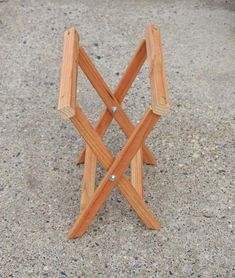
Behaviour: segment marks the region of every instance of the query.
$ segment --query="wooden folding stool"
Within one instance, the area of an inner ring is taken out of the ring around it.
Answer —
[[[88,56],[84,49],[80,46],[78,33],[73,28],[66,31],[64,35],[64,46],[61,75],[61,79],[58,109],[61,116],[70,120],[86,142],[86,146],[77,159],[77,163],[84,163],[84,173],[82,190],[81,194],[80,215],[69,232],[67,238],[75,238],[81,236],[87,229],[91,221],[102,206],[114,187],[117,185],[123,195],[147,227],[153,229],[158,229],[161,225],[143,201],[143,172],[142,170],[143,162],[150,164],[155,164],[156,162],[153,155],[144,142],[150,132],[159,118],[168,112],[169,106],[166,80],[161,45],[159,28],[151,25],[146,29],[145,35],[113,94]],[[122,102],[144,62],[147,56],[148,61],[152,100],[151,106],[148,108],[143,117],[136,127],[133,125],[121,106]],[[106,108],[94,129],[76,101],[77,81],[77,74],[78,64],[107,107]],[[113,118],[115,119],[128,138],[127,143],[115,158],[102,141],[102,139]],[[98,159],[107,172],[97,188],[95,186],[96,164]],[[124,173],[128,166],[131,165],[131,181]]]

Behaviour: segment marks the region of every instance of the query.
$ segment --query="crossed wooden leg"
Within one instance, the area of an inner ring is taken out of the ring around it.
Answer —
[[[124,75],[113,95],[105,82],[86,53],[83,48],[79,47],[79,53],[78,62],[81,68],[95,89],[106,105],[107,107],[101,119],[98,123],[96,130],[102,138],[109,125],[114,117],[127,136],[128,138],[134,129],[134,127],[120,105],[132,83],[144,62],[146,58],[146,46],[144,41],[142,41]],[[88,145],[86,145],[86,153],[83,151],[77,161],[79,163],[83,162],[83,158],[85,155],[84,175],[82,184],[82,188],[80,210],[82,212],[94,192],[95,188],[96,162],[96,157]],[[131,163],[132,175],[132,182],[136,187],[137,192],[143,197],[143,188],[142,165],[142,151],[144,155],[145,161],[150,164],[155,164],[156,162],[152,154],[143,143],[143,146]]]
[[[79,51],[79,57],[78,61],[80,66],[93,86],[101,97],[107,106],[107,107],[99,121],[96,127],[96,131],[102,138],[106,131],[112,121],[113,117],[115,118],[127,136],[128,138],[134,129],[134,127],[122,109],[120,105],[132,84],[135,78],[143,64],[146,58],[146,47],[145,40],[142,40],[139,46],[119,84],[113,94],[112,93],[85,52],[80,46]],[[156,164],[156,161],[151,153],[145,145],[143,151],[144,161],[148,164]],[[85,151],[84,149],[76,161],[77,164],[84,162],[85,155]],[[114,107],[117,109],[114,113],[112,109]]]
[[[102,164],[107,171],[107,173],[94,193],[86,207],[82,210],[80,215],[72,228],[68,234],[68,238],[75,238],[82,235],[86,230],[88,226],[111,192],[114,187],[118,184],[119,188],[121,192],[148,228],[152,228],[155,229],[160,228],[160,224],[155,217],[147,207],[143,201],[142,198],[128,179],[123,173],[130,163],[132,159],[136,154],[143,144],[144,141],[160,117],[152,112],[151,108],[148,109],[143,118],[131,135],[123,149],[120,152],[115,160],[101,139],[79,107],[77,107],[75,113],[71,120],[75,127],[86,141],[89,146],[97,158]]]

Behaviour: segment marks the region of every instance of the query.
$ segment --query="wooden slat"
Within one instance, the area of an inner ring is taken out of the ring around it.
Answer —
[[[77,106],[76,110],[76,114],[71,120],[80,133],[104,167],[108,171],[95,192],[93,197],[88,205],[76,221],[69,233],[67,238],[74,238],[82,235],[86,230],[88,226],[97,212],[102,206],[114,187],[118,182],[120,190],[127,199],[130,204],[140,217],[147,227],[155,229],[159,228],[160,224],[155,217],[147,207],[134,188],[123,174],[123,172],[129,164],[131,160],[146,138],[156,122],[160,117],[154,114],[153,114],[151,109],[148,110],[138,126],[137,127],[128,140],[127,143],[114,161],[111,154],[103,143],[101,139],[80,109]],[[116,176],[117,181],[113,182],[108,179],[111,174]]]
[[[169,108],[168,92],[167,87],[165,72],[163,57],[162,49],[161,45],[160,32],[159,28],[153,25],[149,25],[147,29],[145,35],[146,39],[147,57],[149,68],[149,74],[151,87],[152,103],[152,108],[154,113],[160,115],[164,115],[168,112]]]
[[[86,151],[85,157],[84,172],[83,180],[82,185],[81,200],[80,207],[80,211],[82,212],[88,204],[90,200],[93,196],[95,190],[96,170],[96,164],[97,160],[95,156],[89,146],[87,146]]]
[[[134,157],[131,162],[131,182],[134,187],[139,194],[142,199],[143,197],[143,161],[142,148],[140,148]]]
[[[145,40],[142,40],[137,50],[128,66],[117,87],[114,92],[114,96],[119,103],[120,105],[128,91],[137,75],[144,62],[146,58],[146,51]],[[102,138],[103,137],[113,118],[113,113],[112,115],[107,107],[105,111],[102,115],[96,127],[97,134],[98,133],[101,137]],[[149,152],[150,153],[145,153],[144,157],[144,161],[149,164],[156,164],[156,161],[151,153]],[[85,155],[85,150],[83,150],[76,160],[76,164],[83,163]]]
[[[146,45],[145,40],[142,40],[134,55],[131,60],[122,77],[118,85],[114,91],[114,95],[119,102],[121,103],[125,97],[132,84],[140,70],[146,59],[147,54],[146,53]]]
[[[101,76],[88,56],[85,52],[83,48],[79,47],[79,64],[81,68],[95,89],[106,105],[109,110],[109,112],[115,119],[118,123],[128,138],[130,136],[135,128],[124,111],[115,97],[111,92],[104,80],[103,80]],[[147,146],[143,143],[143,152],[145,157],[153,157],[150,151]],[[117,111],[114,113],[111,112],[112,107],[116,107]]]
[[[76,100],[77,80],[77,64],[79,44],[79,38],[78,34],[74,28],[71,28],[64,33],[64,46],[62,64],[61,72],[60,89],[58,104],[58,110],[60,114],[64,118],[70,118],[75,115]]]

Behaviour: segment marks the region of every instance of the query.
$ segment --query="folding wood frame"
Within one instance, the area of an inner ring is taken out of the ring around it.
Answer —
[[[147,227],[153,229],[159,229],[161,225],[143,201],[143,162],[150,164],[155,164],[156,162],[153,155],[144,142],[150,132],[160,117],[166,114],[169,108],[168,96],[160,37],[160,32],[158,27],[151,25],[146,29],[145,35],[113,94],[80,44],[78,34],[74,28],[67,30],[64,35],[64,46],[61,75],[60,91],[58,105],[58,109],[61,116],[70,120],[86,142],[86,147],[81,153],[76,162],[79,163],[84,163],[84,174],[81,194],[80,215],[75,222],[68,234],[68,238],[75,238],[84,234],[92,220],[102,206],[114,187],[117,185],[123,195]],[[151,106],[148,108],[143,117],[136,127],[133,125],[121,106],[122,102],[144,62],[147,56],[148,61],[152,100]],[[106,108],[94,129],[76,101],[77,81],[77,76],[78,64],[106,106]],[[128,138],[127,142],[123,148],[115,158],[102,141],[102,139],[113,118],[115,119]],[[95,183],[96,168],[97,158],[107,172],[96,189]],[[124,173],[126,169],[131,164],[131,181]]]

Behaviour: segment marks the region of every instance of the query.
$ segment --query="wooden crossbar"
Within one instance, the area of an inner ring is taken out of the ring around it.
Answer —
[[[65,118],[70,118],[75,115],[76,101],[76,97],[77,75],[77,64],[79,45],[79,38],[78,34],[74,28],[72,28],[65,32],[64,37],[64,48],[62,64],[61,75],[60,92],[58,104],[58,110],[61,116]]]
[[[160,32],[159,28],[158,28],[153,25],[149,25],[146,31],[146,40],[147,54],[149,69],[149,75],[151,87],[152,102],[152,106],[153,112],[159,115],[164,115],[168,112],[169,108],[169,104],[167,86],[164,67],[162,50],[160,36]]]
[[[81,153],[77,160],[77,163],[84,163],[84,173],[82,185],[80,208],[80,214],[68,234],[68,238],[75,238],[84,234],[92,220],[104,203],[115,186],[118,186],[121,192],[143,222],[148,228],[155,229],[160,228],[160,223],[155,217],[143,201],[144,194],[143,189],[143,162],[151,164],[155,164],[156,162],[151,152],[145,144],[145,140],[160,117],[168,111],[169,105],[160,39],[160,34],[159,29],[151,25],[146,29],[145,38],[141,42],[117,87],[113,94],[83,48],[79,44],[79,37],[75,29],[72,28],[65,32],[64,41],[64,48],[61,75],[61,82],[58,106],[58,109],[62,117],[69,118],[75,127],[86,142],[86,148]],[[144,62],[148,57],[150,83],[151,85],[152,105],[148,108],[143,117],[135,128],[121,106],[122,102]],[[90,123],[88,119],[81,109],[76,101],[77,71],[78,66],[80,67],[104,103],[106,108],[95,128]],[[115,158],[102,141],[102,139],[113,118],[115,119],[127,137],[127,142],[123,148]],[[96,188],[96,171],[97,159],[101,163],[106,171],[106,173],[99,185]],[[129,179],[124,173],[130,164],[131,170],[131,178]]]

